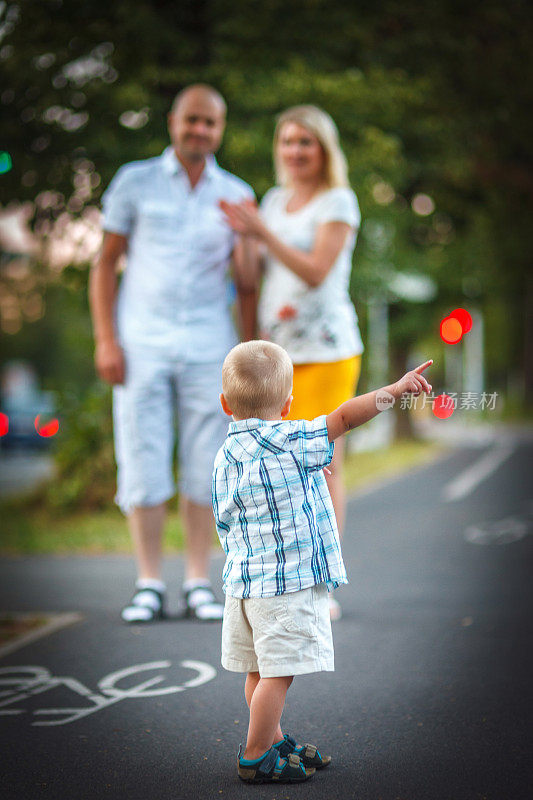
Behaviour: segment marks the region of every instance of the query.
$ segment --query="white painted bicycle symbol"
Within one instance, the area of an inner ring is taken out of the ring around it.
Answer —
[[[121,688],[117,685],[121,680],[141,672],[165,669],[171,666],[171,661],[157,661],[131,666],[106,675],[98,683],[99,694],[72,677],[60,677],[52,675],[48,669],[38,666],[6,667],[0,669],[0,715],[11,716],[27,713],[25,709],[12,707],[34,696],[59,687],[66,687],[93,705],[82,707],[54,708],[44,708],[33,711],[34,715],[53,716],[57,718],[31,722],[35,726],[53,726],[71,723],[126,699],[153,697],[182,692],[188,689],[197,687],[213,679],[217,673],[212,666],[203,662],[186,660],[179,663],[179,667],[194,671],[198,674],[181,684],[154,688],[166,679],[160,675],[149,678],[138,684],[129,688]]]

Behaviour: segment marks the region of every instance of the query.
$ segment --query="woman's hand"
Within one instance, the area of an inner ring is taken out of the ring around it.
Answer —
[[[254,237],[267,247],[272,255],[311,287],[316,288],[326,277],[339,255],[352,228],[348,223],[337,221],[328,222],[318,226],[312,252],[307,252],[286,244],[271,231],[263,222],[254,201],[248,200],[235,204],[220,199],[219,206],[226,216],[226,220],[233,230],[242,235]]]
[[[260,217],[257,206],[253,200],[245,200],[240,203],[230,203],[224,200],[219,200],[219,206],[226,216],[226,220],[233,230],[242,235],[249,235],[261,238],[265,231],[265,227]]]

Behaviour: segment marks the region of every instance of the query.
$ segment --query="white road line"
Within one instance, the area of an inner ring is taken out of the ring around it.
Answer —
[[[445,502],[450,502],[461,500],[477,488],[479,484],[493,473],[502,463],[508,459],[515,449],[514,443],[506,442],[495,446],[476,462],[461,473],[444,487],[442,497]]]

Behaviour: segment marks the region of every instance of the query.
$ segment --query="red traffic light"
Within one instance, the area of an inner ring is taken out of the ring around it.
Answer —
[[[462,308],[457,308],[441,321],[440,328],[440,335],[442,340],[448,344],[457,344],[462,338],[465,333],[469,332],[472,326],[472,318],[468,311]]]
[[[4,413],[0,411],[0,437],[4,436],[8,433],[9,429],[9,421],[8,416]]]
[[[463,335],[463,328],[460,322],[454,317],[449,316],[443,319],[440,325],[440,336],[443,341],[448,344],[455,344],[459,342]]]
[[[451,312],[449,316],[458,320],[461,325],[463,330],[463,334],[467,333],[471,330],[472,326],[472,318],[470,314],[466,309],[462,308],[458,308]]]

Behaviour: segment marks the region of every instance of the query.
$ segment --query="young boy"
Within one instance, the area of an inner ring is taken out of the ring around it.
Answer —
[[[323,471],[333,456],[334,440],[372,418],[404,393],[431,392],[431,387],[421,373],[433,362],[428,361],[388,387],[347,401],[330,414],[313,420],[283,421],[291,406],[292,362],[280,346],[264,341],[250,341],[232,348],[223,365],[221,403],[226,414],[233,417],[225,442],[215,458],[213,478],[213,503],[218,535],[227,556],[223,576],[226,599],[222,636],[222,666],[231,671],[248,672],[244,689],[250,715],[245,752],[239,749],[238,776],[246,782],[297,782],[309,779],[317,769],[327,766],[331,760],[311,745],[298,745],[293,738],[282,733],[280,721],[287,691],[295,675],[335,670],[327,590],[347,582],[333,508]]]

